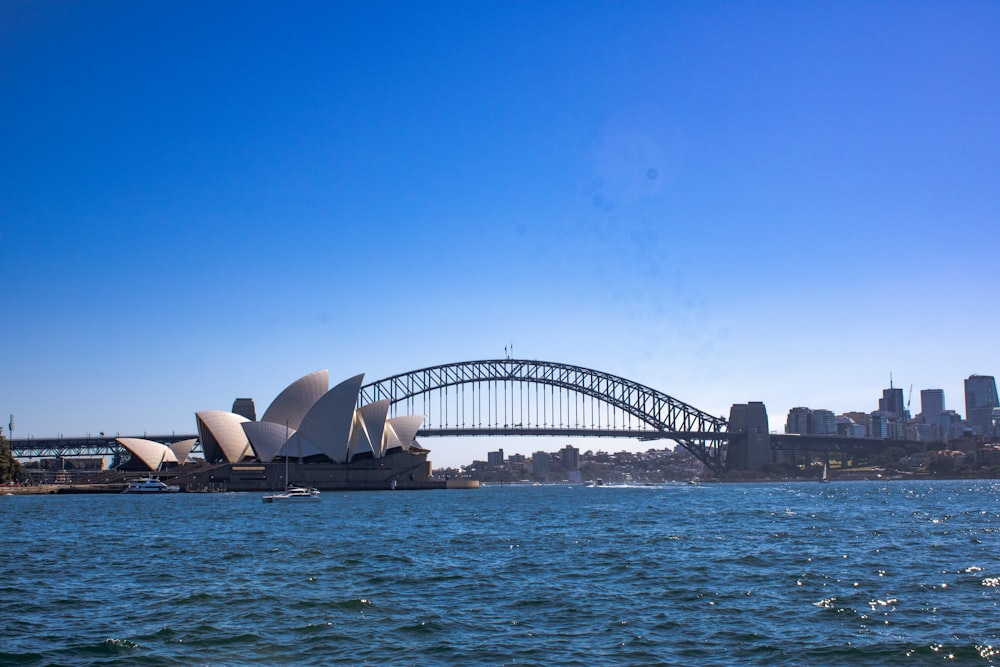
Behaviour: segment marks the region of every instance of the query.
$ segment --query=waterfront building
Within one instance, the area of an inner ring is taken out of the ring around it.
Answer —
[[[392,450],[409,450],[423,420],[423,416],[404,416],[388,419],[389,399],[356,407],[364,375],[357,375],[328,390],[329,374],[324,370],[307,375],[291,384],[276,397],[259,421],[250,420],[245,414],[210,410],[196,412],[196,424],[206,461],[237,464],[251,459],[269,463],[278,458],[323,461],[344,464],[357,459],[381,459]]]
[[[579,466],[579,449],[570,445],[566,445],[560,452],[562,467],[564,470],[569,471],[576,470]]]
[[[817,435],[828,435],[832,436],[837,434],[836,417],[832,411],[824,409],[817,409],[812,411],[812,432]]]
[[[831,410],[819,409],[814,410],[806,407],[795,407],[790,410],[786,419],[785,434],[792,434],[837,435],[837,418]]]
[[[811,433],[812,417],[812,410],[805,407],[794,407],[789,410],[786,422],[785,434],[807,434]]]
[[[840,437],[864,437],[865,433],[864,426],[861,426],[861,436],[855,435],[856,429],[859,425],[852,419],[844,415],[840,415],[836,417],[836,425],[837,435]]]
[[[993,409],[1000,406],[994,376],[980,375],[973,374],[965,380],[965,390],[966,420],[977,435],[993,435]]]
[[[889,437],[889,413],[881,411],[871,413],[868,432],[868,437],[879,439],[885,439]]]
[[[418,446],[415,437],[424,419],[421,415],[388,417],[391,402],[387,399],[356,407],[364,375],[357,375],[328,390],[329,374],[325,369],[300,378],[280,393],[268,407],[260,421],[252,420],[256,413],[252,398],[239,398],[233,404],[234,411],[206,410],[196,412],[195,417],[198,436],[206,463],[244,466],[232,469],[239,473],[249,471],[245,464],[270,464],[277,460],[293,459],[300,464],[349,465],[357,461],[363,468],[365,460],[375,460],[374,468],[392,475],[393,465],[408,466],[407,481],[414,481],[417,472],[422,477],[429,475],[429,464],[425,460],[427,451]],[[195,439],[167,445],[137,438],[116,438],[118,442],[132,455],[128,467],[155,470],[188,462]],[[340,473],[331,468],[324,472],[331,480]],[[265,468],[253,467],[254,475]],[[410,459],[398,455],[413,454]]]
[[[838,426],[838,434],[841,434],[839,429],[849,430],[853,437],[868,437],[871,418],[871,414],[855,411],[850,411],[839,415],[840,419],[845,419],[850,420],[850,425],[839,421],[838,424],[843,424],[843,426]]]
[[[532,473],[535,478],[543,481],[547,481],[550,467],[549,464],[549,455],[545,452],[539,451],[532,455]]]
[[[507,461],[512,475],[521,476],[525,475],[526,457],[521,454],[514,454],[507,457]]]
[[[488,452],[487,459],[488,465],[492,467],[501,467],[504,463],[504,453],[503,449],[499,449],[499,451],[493,452]]]
[[[939,415],[945,411],[945,398],[943,389],[924,389],[920,391],[921,403],[921,420],[927,424],[935,424]]]

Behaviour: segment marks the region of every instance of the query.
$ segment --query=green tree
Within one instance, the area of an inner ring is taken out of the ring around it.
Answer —
[[[877,463],[884,465],[897,463],[908,454],[905,449],[898,447],[888,447],[882,454],[877,457]]]
[[[927,462],[927,468],[932,475],[944,475],[953,473],[955,468],[954,460],[951,456],[943,455],[932,455]]]
[[[7,439],[0,433],[0,483],[6,483],[14,481],[20,481],[24,476],[24,471],[19,461],[13,456]]]

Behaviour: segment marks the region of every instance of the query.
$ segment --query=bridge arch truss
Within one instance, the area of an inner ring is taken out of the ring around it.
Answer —
[[[619,376],[573,365],[533,360],[493,359],[445,364],[399,374],[363,385],[359,397],[359,405],[390,398],[390,414],[424,414],[425,420],[420,436],[505,435],[572,435],[674,440],[716,473],[723,472],[728,434],[727,422],[650,387]]]

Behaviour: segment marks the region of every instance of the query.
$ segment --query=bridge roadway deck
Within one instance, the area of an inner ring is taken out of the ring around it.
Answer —
[[[792,450],[816,452],[837,451],[858,451],[866,449],[882,449],[890,447],[904,447],[908,445],[918,445],[922,447],[925,443],[915,441],[896,439],[884,439],[815,435],[787,434],[771,434],[771,451],[788,451]]]
[[[731,435],[725,432],[717,433],[683,432],[665,433],[649,430],[609,430],[578,428],[546,428],[495,427],[491,428],[436,428],[419,430],[417,438],[436,437],[483,436],[539,436],[631,438],[643,440],[670,439],[703,440],[727,440]],[[20,458],[58,457],[115,456],[126,452],[117,443],[114,437],[88,437],[33,438],[11,440],[11,449],[14,456]],[[195,434],[126,436],[146,439],[166,444],[199,437]],[[193,451],[201,452],[200,441]]]
[[[420,430],[416,437],[531,436],[596,437],[629,438],[648,441],[665,439],[674,440],[729,441],[740,435],[727,432],[664,432],[637,429],[617,430],[574,428],[528,428],[515,427],[433,428]],[[113,437],[66,437],[58,438],[11,439],[12,454],[17,458],[110,456],[124,454],[125,450],[116,443]],[[854,451],[867,448],[882,448],[922,443],[903,440],[894,440],[771,433],[771,449],[775,451]],[[145,435],[140,437],[167,444],[198,437],[196,434],[173,434],[169,435]],[[194,451],[200,451],[200,442]]]
[[[652,430],[632,429],[628,430],[572,428],[541,428],[512,426],[514,427],[436,428],[422,430],[417,433],[417,437],[501,436],[541,436],[630,438],[644,440],[672,439],[693,440],[730,440],[733,434],[726,432],[664,432]]]

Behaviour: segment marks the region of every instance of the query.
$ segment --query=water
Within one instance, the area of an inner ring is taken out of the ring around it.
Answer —
[[[764,664],[773,665],[989,663],[1000,661],[1000,483],[990,481],[617,487],[488,487],[471,491],[324,493],[322,503],[265,506],[257,494],[179,494],[168,496],[57,496],[0,498],[0,665],[315,665],[344,664],[451,665]]]

